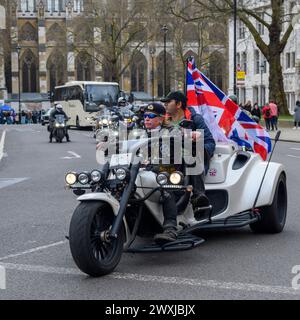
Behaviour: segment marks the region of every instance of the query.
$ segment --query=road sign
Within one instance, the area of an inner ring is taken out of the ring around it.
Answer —
[[[237,71],[237,80],[245,80],[246,75],[245,71]]]
[[[237,71],[237,86],[241,86],[239,87],[245,86],[245,81],[246,75],[245,71]]]

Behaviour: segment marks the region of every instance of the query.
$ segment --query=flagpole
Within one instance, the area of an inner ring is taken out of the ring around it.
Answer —
[[[184,85],[184,93],[186,97],[187,95],[187,80],[188,64],[191,57],[188,57],[185,62],[185,70]]]

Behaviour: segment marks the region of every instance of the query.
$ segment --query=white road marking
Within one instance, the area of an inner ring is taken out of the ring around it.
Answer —
[[[66,156],[68,157],[63,157],[60,159],[69,159],[67,160],[72,159],[79,159],[82,157],[76,153],[72,151],[68,151],[68,153],[72,155],[74,157]]]
[[[22,182],[29,179],[30,178],[0,178],[0,189]]]
[[[34,248],[21,252],[15,254],[11,254],[0,258],[0,261],[6,260],[8,259],[17,257],[32,253],[43,250],[54,247],[64,244],[68,242],[69,241],[66,240],[62,241],[54,243],[47,245],[42,246]]]
[[[292,150],[300,151],[300,148],[289,148]]]
[[[143,282],[150,282],[158,284],[168,284],[182,286],[188,286],[227,290],[238,290],[252,292],[258,292],[272,294],[300,295],[300,290],[296,290],[291,287],[262,285],[246,283],[232,282],[224,282],[213,280],[206,280],[176,277],[172,277],[156,276],[136,274],[124,273],[117,273],[117,272],[104,277],[119,280],[129,280]],[[73,268],[54,267],[48,266],[5,263],[0,263],[0,265],[8,270],[12,270],[45,273],[52,274],[75,275],[85,275],[77,269]]]
[[[300,156],[290,155],[286,155],[289,157],[296,158],[300,159]]]
[[[4,155],[4,144],[6,135],[6,131],[4,130],[1,137],[0,146],[0,161],[1,161]]]

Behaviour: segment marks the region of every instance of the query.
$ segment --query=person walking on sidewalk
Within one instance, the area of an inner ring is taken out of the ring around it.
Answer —
[[[296,101],[296,105],[294,111],[295,112],[294,115],[294,128],[293,128],[294,130],[299,128],[300,126],[300,101],[298,101],[300,100]]]
[[[272,115],[271,114],[271,109],[269,105],[268,104],[264,106],[262,110],[263,117],[265,121],[266,129],[268,131],[270,131],[270,127]]]
[[[259,123],[261,119],[261,112],[259,106],[258,108],[258,103],[256,102],[253,107],[252,111],[251,112],[252,118],[255,122]]]
[[[269,106],[271,110],[271,127],[273,132],[275,128],[276,132],[278,130],[277,126],[278,120],[278,108],[274,101],[272,100],[270,100]]]

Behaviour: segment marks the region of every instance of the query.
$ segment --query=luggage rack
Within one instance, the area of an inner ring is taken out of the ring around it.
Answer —
[[[124,251],[126,252],[131,253],[148,253],[159,252],[178,251],[189,250],[194,248],[198,246],[204,242],[205,240],[197,236],[192,235],[192,234],[185,233],[183,234],[179,234],[177,240],[167,243],[163,245],[159,245],[154,243],[153,244],[136,247],[130,248],[132,247],[130,247]]]

